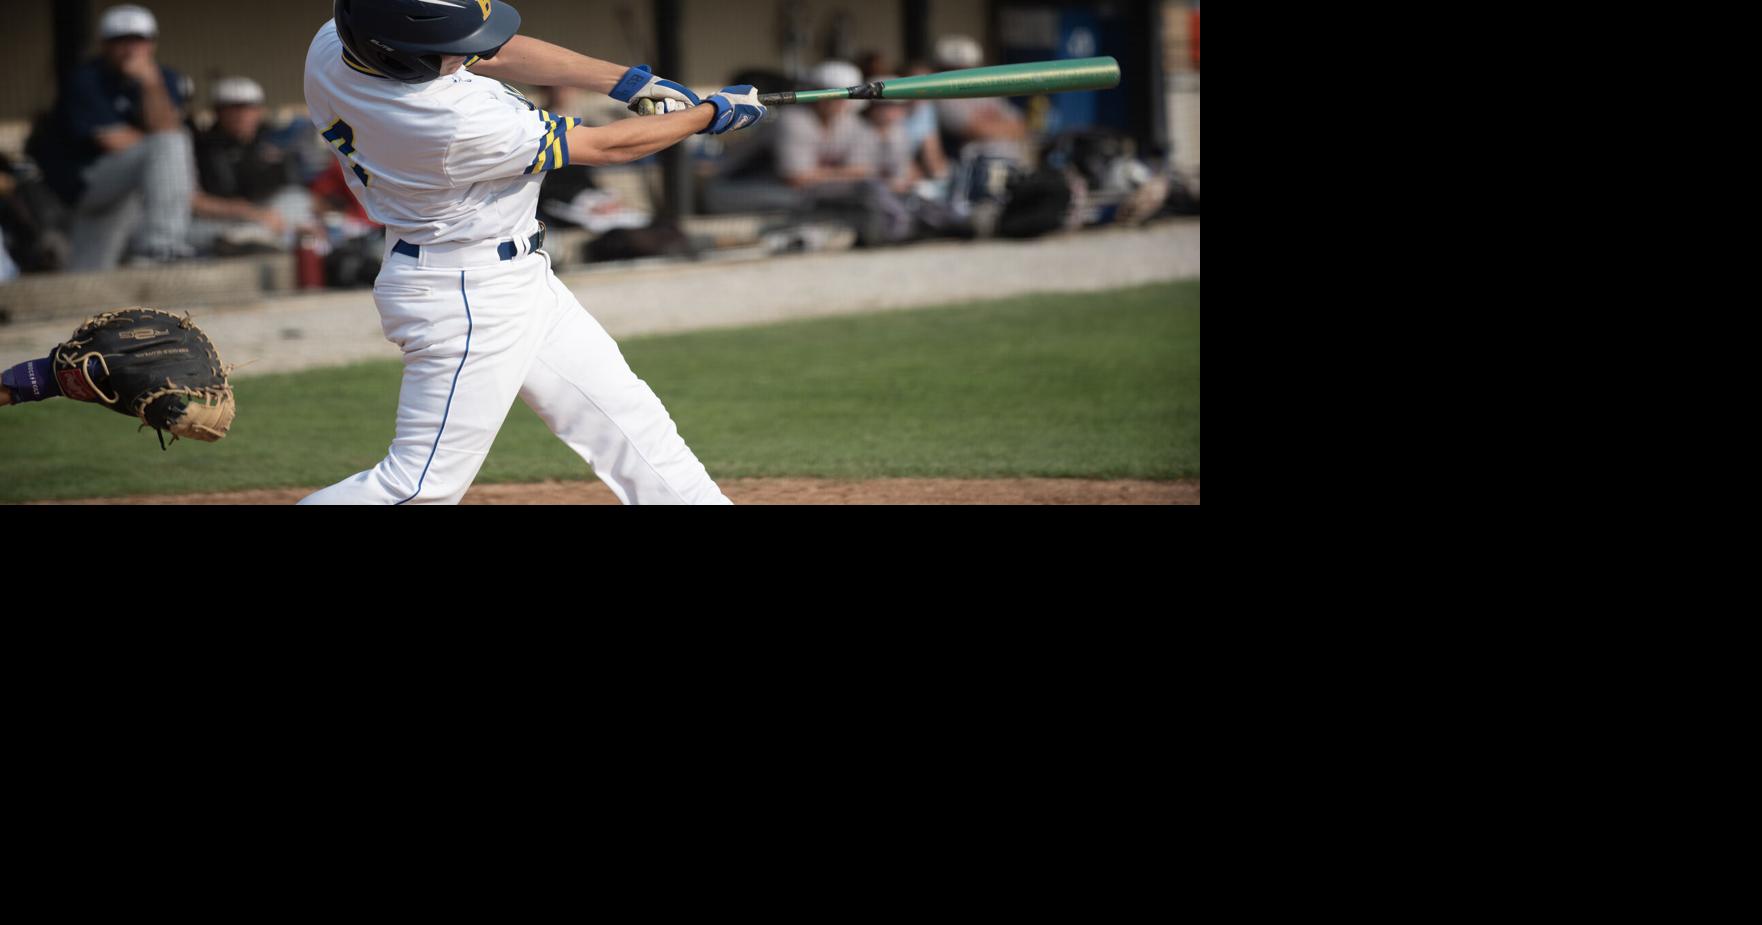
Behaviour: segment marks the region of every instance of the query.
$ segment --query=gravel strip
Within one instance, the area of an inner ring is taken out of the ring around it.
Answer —
[[[1167,221],[1136,229],[1101,229],[1028,241],[932,242],[899,248],[771,257],[748,256],[708,261],[583,270],[560,277],[614,337],[731,327],[795,319],[902,309],[1040,292],[1092,291],[1199,277],[1200,225],[1195,219]],[[398,348],[385,341],[369,291],[356,291],[288,296],[237,307],[191,309],[191,315],[210,335],[228,362],[239,364],[238,377],[398,357]],[[78,325],[63,321],[0,326],[0,368],[44,355]]]

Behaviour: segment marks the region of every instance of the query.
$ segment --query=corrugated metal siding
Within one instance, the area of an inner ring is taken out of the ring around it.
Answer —
[[[29,119],[35,112],[52,104],[54,79],[51,7],[45,0],[0,0],[0,60],[4,62],[5,80],[0,80],[0,121]]]

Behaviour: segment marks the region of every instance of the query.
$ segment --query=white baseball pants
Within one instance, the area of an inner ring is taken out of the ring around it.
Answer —
[[[394,442],[379,465],[305,497],[301,504],[458,504],[477,474],[517,395],[527,403],[555,434],[587,461],[623,504],[730,504],[684,442],[659,399],[630,369],[614,341],[552,273],[548,256],[538,252],[500,261],[491,244],[465,247],[442,245],[422,248],[420,258],[393,253],[389,247],[373,292],[386,338],[404,349],[404,368]]]

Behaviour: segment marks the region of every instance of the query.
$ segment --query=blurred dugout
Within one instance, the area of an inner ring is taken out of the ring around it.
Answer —
[[[923,105],[883,104],[817,124],[808,107],[779,108],[766,127],[736,139],[699,139],[678,163],[689,182],[662,181],[663,162],[581,176],[545,194],[554,222],[583,229],[557,238],[559,248],[607,233],[639,236],[650,222],[660,235],[599,251],[602,257],[694,252],[710,246],[763,244],[774,249],[878,244],[924,236],[1043,231],[1198,210],[1198,0],[1067,2],[1054,0],[623,0],[517,0],[533,34],[613,60],[659,64],[671,43],[679,79],[702,91],[745,80],[766,89],[811,88],[810,69],[831,63],[861,66],[865,78],[976,64],[1113,54],[1126,72],[1120,91]],[[155,0],[146,4],[158,20],[158,60],[192,78],[186,117],[197,132],[214,128],[225,78],[247,78],[262,95],[262,130],[289,153],[291,172],[310,182],[336,165],[305,119],[300,76],[307,39],[330,12],[325,1],[250,6],[202,0]],[[0,82],[0,154],[19,159],[32,123],[54,102],[60,71],[90,57],[105,4],[70,0],[11,0],[0,50],[12,80]],[[267,290],[294,286],[293,263],[266,258],[254,277]],[[363,227],[345,201],[329,203],[354,234]],[[160,296],[116,285],[91,299]],[[621,115],[577,101],[595,122]],[[259,196],[222,196],[271,210]],[[20,302],[16,281],[0,312]],[[140,277],[177,289],[164,274]],[[1010,199],[1017,203],[1013,227],[1004,211]],[[16,182],[0,195],[22,198]],[[279,224],[300,223],[297,209]]]

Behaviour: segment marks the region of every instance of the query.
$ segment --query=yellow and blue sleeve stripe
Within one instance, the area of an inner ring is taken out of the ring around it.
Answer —
[[[539,110],[539,115],[546,125],[546,132],[540,143],[539,150],[533,161],[523,173],[530,174],[567,166],[569,157],[567,135],[568,130],[581,124],[581,120],[572,117],[554,116],[543,110]]]

